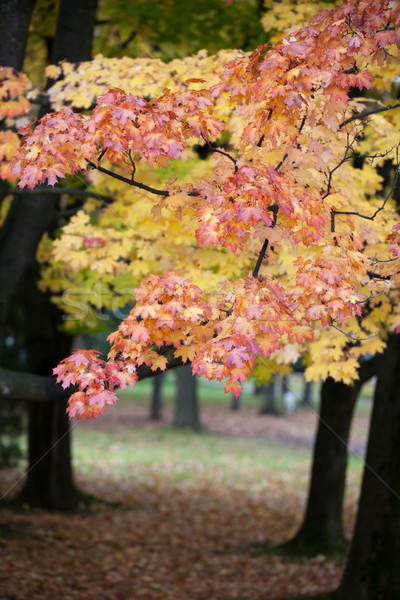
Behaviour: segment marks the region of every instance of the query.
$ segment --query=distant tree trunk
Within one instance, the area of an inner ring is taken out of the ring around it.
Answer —
[[[282,388],[282,395],[283,395],[289,391],[289,378],[287,375],[283,375],[281,379]]]
[[[272,381],[267,385],[263,385],[259,387],[264,396],[265,400],[260,410],[260,414],[267,414],[278,415],[279,413],[277,406],[276,400],[275,387],[275,376]]]
[[[378,377],[374,396],[374,400],[360,500],[355,529],[343,578],[337,594],[338,600],[398,600],[400,596],[400,572],[398,568],[400,548],[400,335],[389,336],[387,348],[378,358]]]
[[[150,413],[150,420],[160,420],[162,417],[162,384],[164,376],[164,372],[161,372],[156,374],[153,378],[153,390],[151,402]]]
[[[174,426],[185,427],[189,427],[196,431],[200,431],[201,427],[199,413],[199,406],[197,394],[197,382],[196,377],[192,375],[192,370],[190,365],[184,365],[176,369],[177,377],[177,386],[176,409],[174,421]]]
[[[231,409],[234,411],[236,411],[240,410],[241,406],[242,393],[241,392],[238,396],[232,395]]]
[[[310,380],[310,382],[306,381],[305,383],[303,395],[303,404],[306,406],[310,407],[312,404],[312,398],[313,384]]]
[[[313,455],[313,460],[310,485],[304,521],[297,535],[287,544],[286,548],[300,551],[328,553],[340,549],[345,544],[342,522],[343,505],[348,455],[348,446],[351,424],[357,397],[363,383],[373,376],[375,367],[375,359],[363,364],[359,371],[360,379],[352,386],[347,385],[329,378],[322,384],[319,420]]]

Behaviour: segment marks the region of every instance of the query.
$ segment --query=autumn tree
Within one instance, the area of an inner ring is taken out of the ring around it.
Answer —
[[[364,552],[357,529],[339,598],[353,597],[366,598],[395,597],[393,554],[398,515],[393,493],[398,494],[398,375],[396,335],[384,347],[388,331],[399,327],[397,293],[399,238],[396,209],[391,199],[393,185],[380,197],[376,165],[390,159],[398,166],[398,134],[395,120],[379,114],[395,107],[348,98],[350,88],[371,88],[374,75],[379,83],[379,67],[398,59],[400,6],[377,0],[368,3],[348,1],[338,8],[321,12],[304,28],[295,31],[271,48],[262,45],[249,55],[239,54],[221,68],[218,82],[204,87],[205,79],[189,77],[183,87],[165,90],[148,100],[114,87],[99,97],[94,108],[87,116],[66,107],[23,130],[22,146],[12,168],[23,186],[30,187],[90,168],[92,172],[125,184],[127,188],[150,193],[153,217],[163,220],[165,213],[190,226],[199,248],[182,258],[176,249],[154,261],[162,264],[135,289],[135,307],[110,338],[111,349],[105,361],[93,351],[77,351],[55,369],[65,388],[72,383],[79,389],[69,398],[69,416],[95,417],[116,401],[115,388],[135,384],[142,367],[165,370],[172,360],[190,361],[194,373],[226,381],[225,389],[239,395],[242,382],[251,374],[258,357],[284,364],[282,357],[308,353],[307,378],[334,378],[348,384],[358,377],[358,359],[368,353],[383,352],[391,373],[387,401],[376,403],[367,458],[376,478],[366,470],[362,495],[358,517],[363,524]],[[71,245],[67,260],[80,256],[96,269],[117,269],[126,251],[110,227],[102,238],[83,213],[70,223],[59,244]],[[197,138],[208,144],[214,157],[209,171],[194,181],[168,181],[162,188],[149,178],[146,184],[139,176],[141,166],[165,168],[171,160],[177,160]],[[210,247],[216,262],[233,252],[240,274],[227,277],[220,287],[213,287],[211,277],[190,272],[196,258]],[[221,104],[229,109],[230,149],[217,144],[229,121],[219,112]],[[364,139],[368,139],[368,160],[360,170],[350,164],[356,153],[363,153]],[[364,522],[372,496],[379,507],[374,524]],[[375,553],[365,551],[375,538]],[[181,272],[171,272],[171,259]],[[386,431],[385,447],[378,435]],[[255,263],[251,274],[248,268],[249,261]]]

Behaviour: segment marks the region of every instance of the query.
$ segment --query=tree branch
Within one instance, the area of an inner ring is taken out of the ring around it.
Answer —
[[[253,277],[257,278],[263,261],[265,257],[268,247],[269,240],[266,238],[261,249],[258,257],[257,262],[252,275]],[[277,217],[278,212],[279,208],[277,204],[274,204],[270,209],[274,213],[274,218],[271,227],[272,229],[276,225]]]
[[[217,148],[208,140],[203,135],[201,136],[206,144],[209,148],[212,153],[218,153],[226,157],[232,161],[234,163],[235,171],[236,172],[238,171],[237,162],[230,154]]]
[[[382,108],[373,109],[369,110],[366,110],[351,117],[345,120],[339,125],[339,129],[345,126],[349,123],[353,121],[358,119],[362,119],[372,114],[380,113],[381,112],[385,112],[392,109],[400,107],[400,103],[395,103],[397,104],[388,105]]]
[[[125,177],[119,174],[109,170],[88,160],[87,161],[88,165],[93,169],[95,169],[109,176],[125,183],[131,186],[139,188],[149,192],[156,195],[163,196],[168,196],[170,195],[168,190],[161,190],[147,186],[147,185]]]
[[[282,159],[278,164],[275,169],[276,171],[280,171],[279,170],[287,158],[288,157],[288,153],[285,153],[284,157]],[[298,134],[300,134],[304,126],[306,120],[306,116],[307,116],[305,113],[302,120],[298,130]]]
[[[67,402],[71,393],[62,388],[56,381],[55,377],[49,377],[11,370],[0,367],[0,398],[15,401],[42,402]]]
[[[374,220],[377,215],[384,209],[388,201],[392,195],[395,188],[399,179],[399,145],[396,150],[397,168],[396,173],[393,184],[391,188],[385,198],[381,206],[371,215],[365,215],[356,211],[341,211],[331,210],[331,233],[335,232],[335,216],[338,214],[343,214],[357,216],[366,220]]]
[[[56,383],[56,378],[51,376],[46,376],[36,375],[29,373],[0,368],[0,398],[17,402],[34,402],[38,403],[47,402],[62,402],[66,403],[73,392],[69,389],[64,390],[61,385]],[[176,358],[173,353],[173,349],[169,347],[159,354],[166,356],[168,361],[166,367],[167,370],[176,368],[183,365],[181,357]],[[156,375],[161,370],[154,371],[148,366],[144,364],[138,367],[137,371],[138,379],[141,380]]]

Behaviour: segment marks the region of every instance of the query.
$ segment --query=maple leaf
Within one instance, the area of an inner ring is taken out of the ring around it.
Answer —
[[[159,369],[163,372],[166,368],[167,362],[167,357],[160,355],[155,356],[152,361],[151,368],[154,372],[155,371]]]
[[[365,70],[364,70],[357,73],[352,76],[353,81],[353,85],[357,86],[361,91],[365,86],[367,89],[371,89],[373,84],[373,79],[374,79],[373,75],[369,72]]]
[[[177,357],[181,357],[184,363],[188,361],[190,362],[194,359],[196,355],[196,351],[192,346],[188,345],[184,345],[182,344],[175,350],[174,355]]]
[[[132,341],[136,342],[140,341],[145,342],[149,340],[150,336],[146,327],[138,323],[138,324],[130,328],[130,337]]]
[[[246,347],[240,346],[232,349],[226,352],[224,359],[224,361],[229,367],[234,365],[239,368],[243,367],[244,363],[248,361],[249,357]]]

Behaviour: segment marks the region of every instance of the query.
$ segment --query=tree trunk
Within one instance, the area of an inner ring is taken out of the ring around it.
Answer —
[[[92,54],[92,44],[98,0],[65,0],[61,0],[57,20],[56,33],[52,53],[52,62],[55,63],[65,59],[71,62],[78,62],[91,60]]]
[[[36,0],[1,0],[0,5],[0,66],[5,66],[12,67],[18,71],[22,71],[30,22]]]
[[[313,460],[310,485],[304,521],[298,533],[285,547],[289,550],[309,552],[328,553],[340,550],[345,544],[342,522],[343,505],[348,455],[348,446],[351,424],[357,397],[362,385],[375,374],[376,364],[376,359],[364,363],[359,370],[359,379],[352,387],[329,378],[322,384],[319,420],[313,455]]]
[[[47,509],[70,510],[78,505],[79,498],[73,485],[71,461],[70,438],[69,432],[70,428],[69,421],[65,411],[65,405],[54,403],[30,403],[29,408],[29,468],[25,487],[21,495],[21,499],[30,505]]]
[[[308,382],[306,381],[305,383],[303,395],[303,401],[302,401],[305,407],[306,406],[311,407],[312,403],[313,389],[313,384],[312,382]]]
[[[400,596],[400,574],[398,566],[400,546],[400,366],[400,335],[389,337],[387,348],[384,353],[378,357],[378,377],[375,393],[360,500],[355,529],[343,578],[337,596],[341,600],[398,600]]]
[[[347,446],[349,438],[350,427],[356,399],[360,387],[358,383],[354,388],[329,378],[322,384],[319,423],[315,442],[310,485],[305,516],[302,526],[290,545],[295,549],[322,553],[341,548],[345,542],[342,525],[342,517],[347,461]]]
[[[264,396],[265,400],[260,410],[260,414],[265,414],[278,415],[279,413],[277,406],[276,400],[275,387],[275,375],[273,379],[268,385],[260,385],[260,389]]]
[[[192,373],[191,365],[184,365],[177,368],[177,388],[176,409],[174,421],[174,426],[185,427],[189,427],[196,431],[200,431],[201,427],[199,412],[199,406],[197,394],[197,383],[196,378]]]
[[[241,392],[238,396],[232,395],[231,409],[234,411],[236,411],[240,410],[241,406],[242,394]]]
[[[154,376],[153,381],[153,390],[151,403],[150,414],[150,420],[160,420],[162,417],[162,384],[164,376],[164,372],[160,372]]]
[[[77,501],[72,481],[69,429],[68,419],[65,415],[65,405],[51,403],[38,403],[29,412],[29,460],[28,479],[23,495],[30,504],[50,508],[73,508]],[[33,265],[37,246],[44,232],[52,226],[58,201],[57,197],[45,195],[32,197],[28,194],[15,197],[2,229],[0,240],[0,294],[2,330],[6,321],[10,306],[27,272]],[[52,55],[53,63],[65,59],[73,62],[90,59],[97,0],[92,0],[83,3],[76,0],[61,0]],[[2,4],[0,15],[7,17],[8,26],[0,25],[3,35],[0,39],[0,54],[5,65],[17,68],[22,65],[27,33],[34,2],[7,1]],[[61,356],[60,348],[55,348],[53,354],[47,349],[43,349],[43,354],[31,355],[36,363],[35,372],[48,375]],[[16,58],[13,37],[17,31],[25,41],[15,46],[19,53]],[[36,281],[28,296],[28,304],[35,291]],[[44,339],[43,332],[39,332],[38,343]],[[43,361],[48,363],[47,370],[43,368]]]
[[[28,450],[29,465],[26,484],[21,497],[28,505],[60,510],[73,509],[78,505],[79,497],[73,484],[71,454],[70,424],[66,412],[67,402],[42,402],[28,405]],[[39,277],[39,265],[36,265],[25,278],[26,289],[21,290],[25,299],[27,364],[28,370],[40,375],[50,375],[53,367],[70,351],[70,338],[56,330],[61,314],[50,301],[50,296],[39,291],[36,284]]]
[[[70,428],[69,421],[65,414],[66,405],[49,403],[41,403],[29,408],[29,465],[27,482],[23,494],[31,505],[57,509],[72,509],[78,504],[78,497],[73,485],[70,442]],[[65,59],[73,62],[90,59],[97,0],[91,0],[83,3],[76,0],[61,0],[51,61],[56,62]],[[52,367],[62,358],[61,353],[66,354],[65,349],[56,345]],[[42,203],[43,198],[33,198],[33,202]],[[57,201],[55,196],[52,200],[54,206]],[[45,374],[42,370],[39,374]]]

